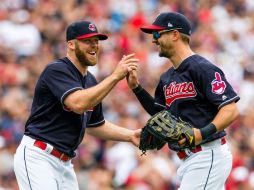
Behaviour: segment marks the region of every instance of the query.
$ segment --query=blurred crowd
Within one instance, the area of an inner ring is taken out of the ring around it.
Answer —
[[[76,20],[85,19],[94,22],[100,31],[109,35],[109,39],[100,43],[101,48],[98,65],[89,69],[100,81],[110,74],[123,55],[135,52],[140,61],[139,66],[139,81],[152,95],[161,73],[172,66],[168,59],[160,58],[150,35],[145,34],[138,30],[140,26],[152,23],[154,18],[161,12],[168,11],[177,11],[186,15],[191,21],[193,25],[193,31],[191,45],[194,51],[202,55],[220,67],[224,72],[227,78],[242,99],[237,103],[242,116],[227,129],[227,138],[233,153],[234,158],[232,171],[226,185],[226,190],[254,190],[254,0],[107,0],[0,0],[0,190],[18,190],[13,170],[13,157],[16,148],[22,137],[26,120],[30,112],[34,87],[39,75],[46,65],[56,58],[65,56],[65,29],[68,24]],[[169,150],[166,146],[161,151],[150,151],[144,156],[140,156],[141,152],[129,143],[106,142],[87,135],[77,151],[77,156],[73,161],[78,178],[81,190],[176,190],[180,182],[175,171],[181,162],[173,151]],[[127,84],[124,79],[113,90],[103,102],[105,118],[124,127],[134,129],[143,127],[149,116],[139,104],[132,92],[128,88]]]

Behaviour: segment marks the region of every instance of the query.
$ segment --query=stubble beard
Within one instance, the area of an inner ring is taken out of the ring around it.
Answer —
[[[164,44],[160,44],[160,50],[159,55],[160,57],[164,57],[170,59],[172,57],[173,53],[172,48],[169,46],[165,46]]]

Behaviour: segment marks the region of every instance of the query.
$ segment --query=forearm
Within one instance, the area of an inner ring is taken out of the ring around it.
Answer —
[[[163,110],[163,108],[155,107],[155,102],[153,97],[144,89],[140,86],[136,88],[133,91],[139,101],[144,109],[151,115],[153,115],[162,110]]]
[[[113,75],[111,75],[105,79],[97,85],[90,88],[85,89],[76,91],[66,97],[64,103],[70,110],[81,114],[90,108],[94,107],[95,106],[102,101],[102,100],[111,90],[117,83],[120,80]]]
[[[194,131],[196,139],[196,143],[199,144],[201,141],[206,139],[213,134],[219,131],[221,131],[230,125],[239,115],[239,113],[235,103],[234,102],[232,103],[227,105],[221,108],[211,123],[204,127],[200,129],[201,130],[195,128]]]
[[[79,97],[77,101],[81,104],[82,104],[81,106],[85,108],[89,108],[93,107],[102,101],[104,97],[108,94],[117,83],[120,80],[118,79],[112,75],[111,75],[105,79],[101,82],[95,86],[92,87],[81,91]]]
[[[239,113],[235,103],[231,103],[221,108],[216,116],[212,122],[216,127],[217,131],[221,131],[230,125],[239,115]]]
[[[108,121],[106,121],[103,125],[98,127],[92,128],[87,128],[86,131],[89,134],[96,137],[106,140],[119,141],[126,142],[130,142],[131,140],[131,136],[133,136],[134,132],[134,131],[118,126]]]

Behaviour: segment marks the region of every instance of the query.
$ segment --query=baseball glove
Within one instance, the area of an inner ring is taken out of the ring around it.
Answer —
[[[184,149],[187,148],[191,149],[195,147],[195,138],[193,130],[191,125],[188,123],[174,117],[171,113],[166,110],[163,110],[152,116],[147,122],[145,126],[142,130],[141,135],[139,148],[142,152],[143,155],[148,150],[155,149],[159,150],[160,149],[167,143],[168,143],[170,148],[176,151],[179,151]],[[180,146],[177,142],[182,139],[185,138],[186,140],[185,144]]]

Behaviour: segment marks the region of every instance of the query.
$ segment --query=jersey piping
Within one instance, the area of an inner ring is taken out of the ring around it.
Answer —
[[[227,105],[227,104],[232,102],[237,99],[241,97],[238,96],[236,96],[224,102],[218,106],[218,110],[219,109],[225,105]]]

